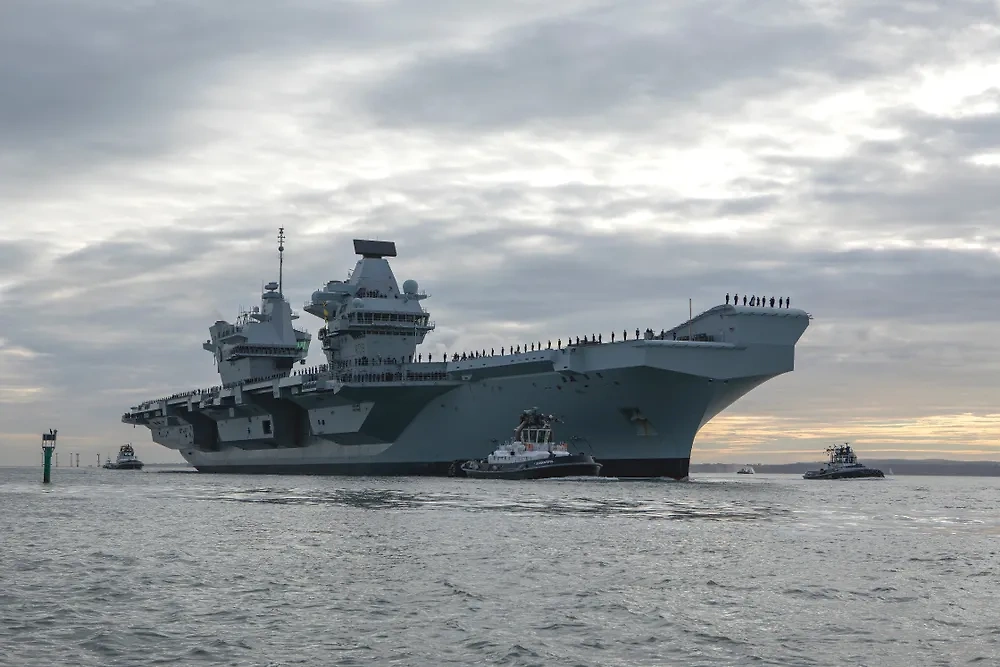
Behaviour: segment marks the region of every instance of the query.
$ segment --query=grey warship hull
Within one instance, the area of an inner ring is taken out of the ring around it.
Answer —
[[[797,309],[719,305],[660,335],[636,332],[631,340],[555,342],[465,354],[425,362],[416,349],[436,327],[420,304],[427,296],[413,279],[398,284],[386,258],[397,256],[393,242],[354,239],[354,248],[360,259],[346,281],[331,280],[313,294],[303,310],[326,323],[318,332],[328,364],[302,372],[291,369],[305,361],[312,335],[293,326],[295,315],[282,292],[284,229],[279,229],[279,281],[266,284],[260,306],[242,313],[234,324],[220,319],[211,326],[203,348],[212,353],[223,385],[142,403],[123,415],[122,422],[149,428],[154,441],[178,452],[199,471],[230,473],[385,475],[459,475],[461,462],[485,457],[508,431],[510,417],[530,405],[557,417],[570,451],[592,455],[607,476],[686,478],[695,435],[706,422],[761,383],[793,369],[795,344],[809,324],[809,314]]]
[[[682,325],[685,332],[701,332],[694,340],[631,340],[446,362],[404,364],[396,374],[340,376],[323,372],[283,377],[203,394],[186,395],[144,404],[123,417],[124,422],[148,426],[156,443],[175,449],[199,471],[216,473],[378,475],[446,475],[458,473],[457,463],[489,454],[494,440],[509,430],[509,419],[528,403],[558,416],[571,449],[593,455],[605,476],[686,478],[695,434],[709,420],[762,382],[793,369],[795,344],[810,321],[805,311],[718,306]]]

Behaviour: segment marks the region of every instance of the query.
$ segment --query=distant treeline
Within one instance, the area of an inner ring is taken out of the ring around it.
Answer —
[[[863,459],[862,464],[879,469],[888,474],[891,468],[892,474],[905,475],[986,476],[1000,476],[1000,462],[988,461],[962,461],[927,459],[918,460],[896,459],[883,460]],[[801,474],[808,470],[820,468],[821,462],[808,463],[772,464],[750,464],[757,473],[780,473]],[[698,464],[691,463],[690,472],[734,473],[741,468],[742,464],[705,463]]]

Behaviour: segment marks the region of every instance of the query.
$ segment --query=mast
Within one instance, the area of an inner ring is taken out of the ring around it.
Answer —
[[[279,245],[278,249],[279,251],[279,280],[278,295],[283,297],[283,259],[284,241],[285,239],[283,227],[279,227],[278,238]]]

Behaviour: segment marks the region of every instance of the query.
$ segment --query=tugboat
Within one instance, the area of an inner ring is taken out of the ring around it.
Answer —
[[[830,447],[825,450],[829,457],[828,463],[818,470],[807,471],[803,476],[804,479],[836,479],[859,478],[884,478],[884,473],[880,470],[868,467],[859,462],[855,453],[848,443]]]
[[[120,449],[116,460],[113,463],[110,458],[106,460],[102,467],[106,469],[133,470],[142,470],[143,464],[136,456],[131,444],[125,444]]]
[[[553,442],[551,424],[557,420],[551,415],[543,415],[534,408],[523,412],[512,439],[501,444],[487,458],[467,461],[461,465],[461,470],[467,477],[515,480],[578,476],[597,476],[602,466],[586,453],[570,453],[565,442]]]
[[[754,469],[750,466],[744,466],[737,471],[737,474],[751,475],[755,474]]]

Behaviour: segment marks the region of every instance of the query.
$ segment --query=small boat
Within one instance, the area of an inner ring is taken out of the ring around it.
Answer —
[[[597,476],[602,466],[588,454],[569,452],[567,443],[561,442],[557,443],[552,440],[552,423],[556,421],[552,415],[543,415],[535,408],[523,412],[512,439],[500,444],[486,459],[470,460],[462,464],[460,468],[467,477],[515,480],[578,476]]]
[[[737,474],[751,475],[755,474],[754,469],[750,466],[744,466],[737,471]]]
[[[116,460],[112,461],[110,458],[106,460],[102,467],[106,469],[131,470],[142,470],[143,464],[136,456],[131,444],[125,444],[120,449]]]
[[[842,445],[836,445],[825,449],[830,461],[818,470],[807,471],[803,476],[804,479],[837,479],[860,478],[883,478],[885,474],[880,470],[868,467],[859,462],[855,452],[847,442]]]

